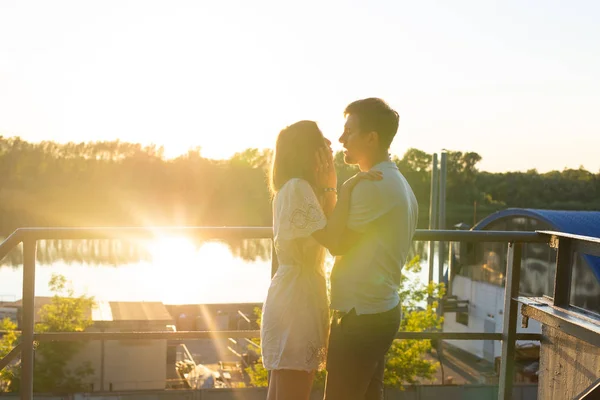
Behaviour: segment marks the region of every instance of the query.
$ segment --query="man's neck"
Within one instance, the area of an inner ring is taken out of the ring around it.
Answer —
[[[391,160],[390,159],[389,155],[386,151],[385,153],[377,154],[372,157],[370,157],[360,162],[359,163],[359,167],[362,172],[364,172],[368,171],[374,166],[382,162]]]

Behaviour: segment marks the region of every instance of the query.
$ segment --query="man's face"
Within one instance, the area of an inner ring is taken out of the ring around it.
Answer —
[[[344,128],[344,132],[338,141],[343,144],[344,150],[344,160],[346,164],[358,164],[363,158],[368,147],[367,142],[368,138],[367,135],[363,135],[360,129],[359,121],[357,116],[351,114],[347,116]]]

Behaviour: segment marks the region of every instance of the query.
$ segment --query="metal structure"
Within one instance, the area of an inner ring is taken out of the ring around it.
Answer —
[[[441,153],[439,172],[439,180],[438,205],[439,209],[437,219],[437,229],[444,230],[446,229],[446,186],[447,164],[447,154],[445,151]],[[443,270],[446,257],[445,249],[446,241],[440,240],[438,246],[438,277],[437,281],[441,284],[444,280],[443,275],[444,275]],[[443,304],[438,309],[438,314],[443,316],[443,310],[442,312]]]
[[[24,248],[23,281],[22,341],[20,350],[22,362],[22,380],[20,396],[22,400],[31,400],[33,396],[33,367],[34,341],[70,340],[151,339],[194,339],[207,338],[258,337],[259,331],[237,331],[141,332],[112,333],[100,332],[46,333],[34,334],[34,311],[36,244],[38,240],[63,239],[112,239],[131,240],[152,238],[167,234],[181,234],[208,239],[225,239],[232,238],[259,239],[272,238],[272,229],[268,227],[219,227],[176,227],[174,228],[22,228],[17,230],[0,245],[0,259],[19,243],[23,243]],[[501,378],[499,385],[500,399],[510,399],[512,395],[514,364],[514,349],[516,340],[541,340],[541,334],[517,334],[516,325],[518,310],[517,300],[521,257],[520,258],[522,243],[549,243],[551,236],[534,232],[463,231],[435,230],[418,230],[413,238],[418,241],[465,242],[509,242],[505,302],[504,325],[502,333],[413,332],[398,332],[397,339],[419,339],[502,340],[502,355]],[[0,362],[0,366],[4,366],[19,353],[17,348]],[[276,270],[276,256],[273,261]]]
[[[572,305],[573,301],[571,296],[574,255],[581,254],[600,258],[600,238],[548,231],[538,232],[548,237],[551,246],[557,250],[557,259],[553,298],[518,298],[523,305],[521,310],[526,324],[529,317],[542,323],[544,341],[542,342],[541,365],[549,364],[543,369],[553,374],[566,376],[561,385],[553,384],[557,379],[542,371],[538,396],[542,398],[555,398],[596,399],[600,398],[600,368],[598,368],[598,350],[600,346],[600,315]],[[561,347],[575,348],[574,357]],[[560,372],[554,369],[554,362],[559,366]],[[574,398],[572,392],[580,392]],[[586,348],[593,351],[586,352]]]
[[[438,228],[437,223],[438,188],[438,156],[435,152],[432,157],[431,185],[430,190],[430,198],[429,221],[429,230],[434,230]],[[429,243],[428,267],[429,265],[428,278],[428,282],[434,281],[434,264],[435,242],[431,241]]]

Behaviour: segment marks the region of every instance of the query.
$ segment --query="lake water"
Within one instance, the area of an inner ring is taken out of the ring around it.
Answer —
[[[171,237],[133,244],[116,241],[39,241],[36,268],[36,296],[52,296],[47,284],[53,274],[62,274],[72,284],[75,294],[86,294],[98,300],[115,301],[158,301],[168,304],[239,303],[263,301],[270,283],[271,263],[271,240],[245,240],[234,242],[209,241],[195,242],[185,237]],[[22,297],[22,254],[16,249],[0,263],[0,301],[15,301]],[[427,278],[427,262],[422,262],[422,272],[413,278],[425,282]],[[414,251],[423,252],[425,246],[416,246]],[[328,257],[327,267],[331,268],[334,259]]]

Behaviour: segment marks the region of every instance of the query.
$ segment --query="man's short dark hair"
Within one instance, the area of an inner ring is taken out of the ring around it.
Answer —
[[[360,127],[362,133],[366,133],[374,131],[378,133],[381,146],[388,150],[397,131],[399,124],[399,114],[389,106],[386,102],[379,98],[368,98],[359,100],[353,102],[347,106],[344,112],[344,116],[355,115],[358,119]]]

